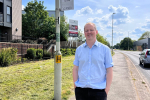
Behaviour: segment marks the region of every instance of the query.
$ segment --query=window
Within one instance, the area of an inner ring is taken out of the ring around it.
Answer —
[[[7,22],[11,23],[11,7],[8,7],[7,5]]]

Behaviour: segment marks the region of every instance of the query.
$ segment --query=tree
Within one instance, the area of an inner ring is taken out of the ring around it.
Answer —
[[[60,21],[60,41],[67,41],[69,34],[69,24],[65,21],[67,20],[66,16],[61,16]]]
[[[44,26],[47,23],[48,13],[45,9],[46,9],[43,4],[44,2],[39,1],[39,2],[38,4],[37,0],[34,0],[34,2],[32,1],[28,3],[24,10],[25,10],[26,14],[23,14],[22,17],[22,28],[23,28],[22,30],[23,36],[38,38],[42,36],[44,32],[46,31],[42,29],[44,28],[45,30],[45,27],[48,25]]]
[[[128,44],[129,44],[129,49],[132,48],[133,48],[133,43],[131,39],[131,38],[125,37],[127,38],[123,38],[125,39],[121,40],[120,44],[120,48],[124,50],[128,50]],[[128,43],[128,42],[129,42],[129,43]]]
[[[119,49],[120,49],[120,43],[116,43],[118,44],[114,45],[114,48]]]
[[[110,46],[110,45],[108,41],[105,39],[107,38],[105,38],[98,33],[96,36],[97,41],[98,41],[108,46],[109,48]]]
[[[34,38],[45,37],[48,41],[52,39],[56,39],[56,27],[55,18],[53,17],[49,17],[48,12],[44,9],[46,9],[43,4],[44,2],[39,1],[39,2],[38,4],[37,0],[34,0],[34,2],[32,1],[28,3],[25,9],[24,9],[26,13],[24,14],[22,14],[22,33],[24,37],[29,37]],[[66,21],[67,18],[65,16],[61,16],[60,19],[60,41],[66,41],[68,37],[69,29],[69,25]]]
[[[150,38],[150,31],[145,31],[147,32],[144,32],[140,38],[137,40],[141,40],[146,38]]]

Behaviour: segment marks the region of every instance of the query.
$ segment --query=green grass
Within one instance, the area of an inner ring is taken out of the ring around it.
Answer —
[[[0,67],[0,100],[52,100],[54,97],[54,59],[49,60],[39,61],[35,61],[28,63],[20,64],[12,66],[6,67]],[[67,100],[69,96],[73,94],[73,84],[72,73],[74,56],[68,56],[62,58],[62,98],[63,100]]]

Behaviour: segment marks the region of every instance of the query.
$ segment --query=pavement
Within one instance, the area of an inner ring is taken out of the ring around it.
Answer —
[[[110,90],[107,96],[107,100],[140,100],[137,95],[136,90],[135,86],[134,88],[134,83],[131,81],[133,80],[129,69],[128,66],[127,60],[125,59],[127,59],[122,53],[116,52],[115,53],[115,54],[112,59],[113,59],[114,66],[113,69],[113,79]],[[69,100],[76,100],[74,95],[70,97]],[[149,99],[144,99],[147,100]]]

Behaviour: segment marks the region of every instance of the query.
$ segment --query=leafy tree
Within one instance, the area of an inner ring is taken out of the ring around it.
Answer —
[[[36,0],[29,2],[24,10],[25,10],[26,13],[24,14],[22,14],[22,32],[23,36],[28,37],[35,38],[44,37],[48,39],[48,41],[52,39],[56,39],[56,26],[55,19],[52,15],[52,17],[49,17],[48,12],[44,9],[46,9],[43,4],[44,2],[39,1],[39,2],[38,4],[37,0]],[[61,16],[60,19],[60,41],[66,41],[68,37],[69,25],[67,22],[65,22],[67,18],[65,16]]]
[[[146,38],[150,38],[150,31],[145,31],[147,32],[144,32],[140,38],[137,40],[141,40]]]
[[[114,45],[114,48],[119,49],[120,47],[120,43],[116,43],[118,44]]]
[[[67,20],[66,16],[61,16],[60,19],[60,41],[66,41],[69,35],[69,24],[65,21]]]
[[[107,38],[105,38],[98,33],[96,36],[97,41],[98,41],[108,46],[109,48],[110,46],[110,45],[108,41],[105,39]]]
[[[127,38],[123,38],[125,39],[121,40],[120,44],[120,48],[124,50],[128,50],[128,44],[129,44],[129,49],[132,48],[133,48],[133,43],[131,39],[131,38],[125,37]],[[129,43],[128,43],[128,42],[129,42]]]
[[[45,34],[45,30],[43,30],[43,27],[46,27],[44,26],[47,22],[46,23],[48,16],[48,12],[44,9],[46,9],[43,4],[44,2],[39,1],[39,2],[38,4],[37,0],[34,0],[34,2],[32,1],[28,3],[24,10],[25,10],[26,14],[24,14],[22,15],[22,19],[23,31],[22,29],[23,36],[28,36],[38,38],[42,36],[43,34],[44,32]]]

